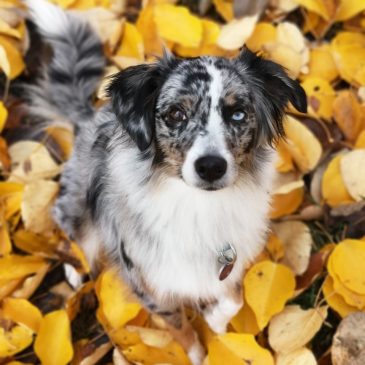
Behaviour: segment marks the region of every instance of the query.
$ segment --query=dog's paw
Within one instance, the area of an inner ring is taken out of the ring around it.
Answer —
[[[192,364],[193,365],[202,365],[204,359],[206,354],[205,350],[196,336],[196,338],[193,344],[190,348],[188,352],[188,356]]]

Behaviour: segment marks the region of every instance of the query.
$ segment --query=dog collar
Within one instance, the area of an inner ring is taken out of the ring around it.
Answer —
[[[237,254],[235,249],[233,245],[227,243],[223,250],[219,251],[218,254],[218,262],[222,265],[219,271],[219,280],[221,281],[227,278],[233,269],[235,263],[237,258]]]

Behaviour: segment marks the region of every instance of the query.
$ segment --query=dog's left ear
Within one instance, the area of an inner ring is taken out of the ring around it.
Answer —
[[[253,88],[253,101],[256,113],[259,119],[262,131],[266,140],[270,143],[284,134],[282,119],[286,107],[289,101],[299,111],[303,113],[307,111],[307,101],[305,92],[298,82],[290,78],[285,71],[283,67],[276,63],[262,58],[245,48],[240,54],[236,60],[243,69],[242,74],[247,73]]]
[[[132,139],[141,151],[146,150],[150,145],[152,141],[154,132],[154,122],[155,106],[159,91],[162,85],[164,77],[161,64],[159,62],[152,64],[143,64],[130,67],[118,73],[112,80],[107,90],[107,94],[111,98],[112,108],[118,119]]]

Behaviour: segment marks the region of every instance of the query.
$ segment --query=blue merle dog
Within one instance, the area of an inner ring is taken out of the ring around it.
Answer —
[[[105,62],[101,42],[87,23],[44,0],[27,0],[33,19],[44,38],[53,49],[53,58],[43,71],[43,76],[36,86],[31,87],[31,112],[52,122],[62,120],[73,124],[76,136],[74,151],[62,174],[60,193],[54,208],[54,217],[61,228],[81,245],[94,269],[99,255],[105,254],[147,309],[162,316],[174,335],[182,344],[194,365],[200,364],[204,356],[204,351],[183,311],[183,304],[199,309],[210,327],[217,333],[224,332],[229,321],[242,306],[241,284],[245,268],[263,249],[267,230],[274,155],[272,144],[283,136],[282,118],[288,102],[301,112],[306,112],[306,96],[299,84],[291,79],[279,64],[261,58],[246,49],[236,58],[205,57],[182,59],[167,55],[156,62],[128,68],[114,76],[108,88],[110,100],[96,112],[93,108],[91,100],[102,75]]]

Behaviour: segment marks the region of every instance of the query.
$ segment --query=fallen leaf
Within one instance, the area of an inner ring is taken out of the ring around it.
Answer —
[[[254,265],[249,269],[244,278],[244,284],[245,296],[248,303],[256,316],[257,323],[260,329],[264,328],[273,316],[282,310],[287,300],[291,298],[294,293],[295,283],[294,273],[288,268],[281,264],[277,264],[270,261],[263,261]]]
[[[217,41],[218,46],[224,49],[229,50],[237,50],[242,47],[247,39],[252,35],[253,31],[258,19],[258,14],[250,16],[247,16],[240,19],[234,19],[227,24],[222,27],[220,34]]]
[[[11,40],[6,37],[2,35],[0,35],[0,44],[4,49],[8,59],[10,67],[10,68],[8,76],[12,81],[14,79],[22,73],[25,67],[25,63],[24,63],[22,54],[19,51]]]
[[[365,4],[363,1],[353,0],[341,0],[340,3],[336,13],[336,20],[339,21],[343,21],[348,19],[365,10]]]
[[[364,130],[359,133],[361,134],[359,134],[354,147],[360,149],[365,149],[365,130]]]
[[[309,228],[303,223],[299,221],[288,221],[284,222],[273,224],[273,229],[283,246],[284,250],[284,257],[280,262],[290,267],[296,275],[300,275],[304,273],[308,267],[309,263],[310,255],[313,243]]]
[[[260,331],[254,312],[246,301],[244,301],[244,305],[236,315],[230,322],[234,330],[238,333],[252,334],[252,335],[256,336]]]
[[[154,9],[154,18],[160,36],[165,39],[189,47],[198,47],[202,38],[203,27],[200,19],[192,15],[187,8],[180,6],[176,6],[168,4],[157,4]]]
[[[208,347],[208,356],[210,365],[220,365],[224,364],[237,365],[244,365],[248,364],[253,365],[274,365],[274,361],[269,351],[258,345],[253,335],[247,334],[243,334],[227,333],[213,338]]]
[[[144,45],[142,36],[135,25],[128,22],[125,22],[123,29],[122,37],[120,46],[116,53],[117,56],[132,57],[144,61]]]
[[[347,189],[340,169],[341,163],[341,159],[344,157],[341,154],[334,157],[328,165],[323,174],[322,181],[322,196],[326,203],[333,207],[354,202]]]
[[[319,308],[313,308],[306,310],[301,309],[299,305],[291,305],[286,307],[283,311],[271,319],[269,327],[269,341],[270,345],[276,352],[286,354],[301,348],[309,342],[319,330],[327,316],[327,311],[328,307],[324,306]]]
[[[295,350],[289,353],[284,354],[280,353],[278,355],[276,358],[276,365],[317,365],[317,362],[315,357],[313,353],[308,349],[304,347]]]
[[[357,201],[363,200],[365,197],[365,172],[364,168],[365,160],[365,149],[359,149],[350,152],[343,156],[340,161],[340,168],[342,177],[347,190],[351,196],[353,198]]]
[[[310,78],[321,78],[331,82],[336,79],[339,75],[335,62],[332,55],[330,46],[327,44],[323,44],[319,46],[314,48],[310,52],[309,61],[308,66],[309,70],[308,74],[303,75],[303,79]]]
[[[336,93],[328,81],[322,78],[318,77],[308,77],[302,82],[302,86],[306,92],[308,100],[308,114],[328,120],[332,117],[333,111],[333,103],[336,97]]]
[[[319,0],[295,0],[297,3],[303,6],[307,9],[323,17],[323,18],[327,20],[331,17],[330,16],[328,9],[323,1]]]
[[[265,22],[260,22],[256,24],[256,25],[250,37],[246,40],[246,45],[251,51],[256,52],[262,49],[264,45],[275,42],[277,36],[276,29],[271,23]]]
[[[294,161],[299,168],[301,172],[305,173],[314,169],[317,165],[322,155],[322,147],[319,141],[309,128],[295,118],[288,116],[284,122],[284,127],[286,135],[286,141],[285,146],[291,155]]]
[[[43,258],[32,256],[8,255],[0,258],[0,282],[23,278],[40,270],[46,263]]]
[[[7,319],[11,320],[16,323],[24,325],[30,329],[35,333],[37,333],[42,319],[42,315],[38,308],[25,299],[11,298],[5,298],[2,303],[2,315]]]
[[[37,337],[35,341],[34,348],[36,354],[44,365],[51,365],[55,364],[60,365],[66,365],[73,358],[73,349],[71,339],[70,323],[67,314],[63,309],[46,314],[42,319]]]
[[[333,365],[361,365],[364,363],[365,353],[365,313],[353,313],[342,320],[333,338],[333,340],[331,352]]]
[[[328,263],[328,269],[330,273],[337,276],[340,281],[349,289],[361,295],[365,295],[365,282],[363,279],[365,276],[365,242],[360,240],[355,240],[347,239],[338,244],[330,255]]]
[[[101,323],[108,328],[117,329],[123,326],[137,315],[141,309],[141,305],[135,301],[131,299],[131,294],[129,290],[122,281],[116,270],[111,269],[104,272],[99,276],[95,286],[97,295],[100,303],[97,313],[98,318]]]
[[[28,347],[33,341],[33,331],[26,327],[20,325],[16,325],[7,330],[0,326],[0,358],[4,358],[9,357],[18,353],[22,351]]]
[[[21,141],[10,146],[8,150],[12,163],[12,169],[9,181],[26,183],[25,182],[37,181],[40,179],[45,179],[52,178],[59,174],[61,170],[59,166],[55,162],[45,146],[37,142],[31,141]]]
[[[352,84],[359,85],[365,85],[365,35],[353,32],[340,32],[331,40],[331,48],[332,54],[340,74],[343,79]]]
[[[365,107],[360,104],[353,92],[346,90],[339,93],[333,103],[333,117],[340,128],[344,134],[347,140],[354,142],[362,130],[365,126]]]
[[[53,229],[55,225],[51,216],[51,209],[54,200],[58,192],[59,188],[57,182],[42,180],[38,180],[29,184],[25,187],[21,207],[21,215],[26,229],[35,233],[44,233],[49,232]],[[40,195],[39,192],[43,192]]]
[[[358,311],[358,309],[346,303],[342,296],[336,293],[333,286],[333,279],[328,275],[325,280],[322,287],[323,294],[326,301],[331,308],[335,311],[343,318],[347,317],[351,313]]]

